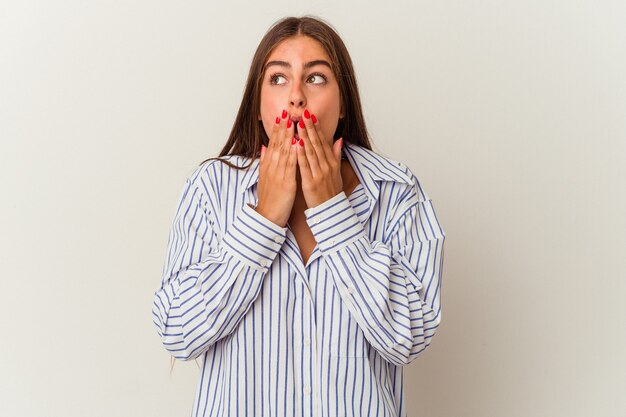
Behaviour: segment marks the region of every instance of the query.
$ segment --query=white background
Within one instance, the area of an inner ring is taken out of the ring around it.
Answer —
[[[254,50],[268,27],[281,16],[311,13],[328,20],[343,38],[353,58],[375,151],[409,165],[429,194],[446,234],[442,325],[429,350],[405,369],[409,417],[621,416],[626,409],[625,241],[626,119],[626,3],[622,1],[495,1],[317,2],[101,1],[22,1],[0,2],[0,415],[61,417],[188,416],[199,374],[197,364],[177,362],[173,370],[151,322],[151,299],[160,282],[168,232],[184,179],[202,160],[216,155],[226,141],[237,110]]]

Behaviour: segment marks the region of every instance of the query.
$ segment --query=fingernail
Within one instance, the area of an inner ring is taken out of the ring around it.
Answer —
[[[296,136],[292,137],[292,144],[293,146],[296,142],[296,138],[294,137]]]
[[[300,138],[299,143],[299,144],[302,148],[304,146],[304,142],[302,138]]]
[[[293,123],[291,119],[288,119],[287,126],[287,128],[290,128],[292,124]]]
[[[288,111],[284,110],[282,112],[282,117],[283,119],[287,117],[287,112]]]
[[[299,123],[299,127],[301,128],[305,128],[304,122],[303,119],[300,119]]]
[[[304,117],[308,119],[310,118],[310,114],[308,110],[309,109],[305,109],[304,113]]]
[[[311,118],[314,124],[315,123],[317,122],[317,119],[315,115],[313,114],[312,113]]]

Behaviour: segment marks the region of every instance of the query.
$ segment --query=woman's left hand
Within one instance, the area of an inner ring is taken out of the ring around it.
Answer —
[[[298,133],[301,141],[297,146],[297,156],[301,177],[302,190],[307,206],[311,208],[319,205],[340,193],[343,189],[343,184],[341,172],[341,154],[342,138],[338,139],[334,144],[328,139],[321,136],[321,132],[317,130],[318,121],[313,114],[306,118],[309,111],[305,111],[305,115],[301,119],[298,129]]]

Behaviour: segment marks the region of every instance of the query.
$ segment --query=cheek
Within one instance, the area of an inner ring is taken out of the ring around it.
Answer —
[[[281,102],[279,98],[272,95],[266,93],[261,95],[260,108],[260,113],[263,120],[266,125],[270,125],[274,123],[277,116],[280,116],[283,109],[280,104]]]
[[[260,115],[266,134],[269,136],[274,122],[277,115],[273,114],[277,112],[272,104],[274,102],[268,98],[267,95],[262,93],[260,103]]]
[[[320,116],[323,115],[326,120],[331,120],[334,122],[338,120],[340,113],[340,106],[341,108],[340,99],[338,93],[333,92],[325,95],[317,104],[317,106],[320,110]]]
[[[333,142],[333,136],[336,130],[338,124],[337,121],[333,121],[332,123],[328,123],[324,128],[324,136],[327,141],[331,143]]]
[[[335,132],[338,123],[337,122],[334,117],[329,114],[322,119],[321,112],[320,116],[316,115],[319,118],[317,130],[318,133],[325,142],[332,142],[333,136]]]
[[[325,106],[326,111],[322,112],[318,115],[316,115],[320,120],[321,129],[325,138],[330,142],[332,142],[333,136],[339,123],[340,110],[338,104],[336,104],[336,100],[331,100],[326,107]]]

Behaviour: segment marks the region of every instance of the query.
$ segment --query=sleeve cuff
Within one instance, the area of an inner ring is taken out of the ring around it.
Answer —
[[[272,222],[257,212],[249,204],[244,204],[243,208],[238,215],[229,228],[223,239],[223,243],[227,251],[229,251],[245,263],[255,268],[265,270],[269,268],[280,250],[286,238],[287,227],[281,227]]]
[[[322,253],[334,252],[366,235],[365,231],[355,211],[351,205],[344,191],[315,207],[309,208],[304,211],[307,222]]]

